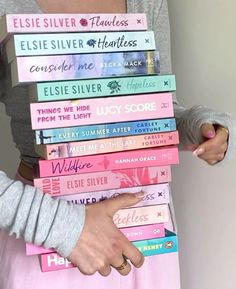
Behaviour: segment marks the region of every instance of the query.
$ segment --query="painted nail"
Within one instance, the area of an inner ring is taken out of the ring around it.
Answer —
[[[141,192],[135,193],[135,197],[141,199],[145,196],[146,193],[142,191]]]
[[[213,138],[215,136],[215,132],[211,131],[207,132],[207,137],[209,138]]]
[[[205,151],[205,149],[203,148],[198,148],[200,149],[196,149],[193,153],[194,156],[198,156],[204,153]]]

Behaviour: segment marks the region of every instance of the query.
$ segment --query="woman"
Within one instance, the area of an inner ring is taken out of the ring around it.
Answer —
[[[131,268],[130,263],[123,259],[122,254],[127,256],[136,268],[143,264],[143,259],[136,249],[128,243],[119,233],[111,222],[111,217],[116,210],[125,206],[135,204],[143,195],[134,196],[126,195],[120,198],[91,206],[86,208],[86,216],[84,222],[84,206],[74,207],[64,203],[54,201],[38,192],[32,186],[25,186],[20,182],[14,182],[1,173],[0,178],[0,207],[2,202],[0,221],[1,228],[10,233],[14,233],[28,241],[49,247],[55,247],[59,253],[73,261],[84,275],[77,270],[73,269],[49,273],[41,273],[37,257],[25,257],[24,244],[22,239],[18,241],[2,232],[0,238],[0,289],[37,289],[41,288],[74,289],[92,289],[96,287],[103,289],[125,289],[180,289],[177,253],[148,257],[141,269]],[[171,73],[168,11],[166,0],[128,0],[126,4],[125,0],[56,0],[30,0],[0,1],[0,14],[9,13],[52,13],[56,12],[65,13],[131,13],[142,12],[147,14],[149,29],[155,31],[158,49],[160,53],[162,74]],[[181,107],[175,98],[175,115],[181,138],[181,145],[193,150],[195,155],[212,165],[229,159],[232,154],[235,136],[232,119],[228,114],[215,112],[205,107],[197,106],[187,110]],[[29,104],[26,90],[22,87],[11,89],[10,74],[9,67],[6,66],[1,81],[0,100],[5,103],[7,112],[12,120],[12,129],[14,140],[21,153],[22,160],[18,172],[23,183],[33,178],[31,167],[37,160],[33,147],[33,135],[31,130],[29,112]],[[102,248],[102,244],[106,244],[106,253]],[[94,235],[97,230],[103,234]],[[97,271],[94,276],[86,276]],[[129,274],[125,279],[121,276]],[[117,269],[111,271],[111,266]],[[4,205],[5,215],[2,214]],[[172,230],[172,223],[168,226]],[[115,252],[110,252],[115,248]]]

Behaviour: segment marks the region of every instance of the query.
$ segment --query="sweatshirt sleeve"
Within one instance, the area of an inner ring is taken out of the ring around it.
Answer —
[[[80,236],[84,222],[85,214],[85,206],[81,205],[73,205],[63,200],[55,199],[46,194],[44,194],[33,186],[25,185],[22,182],[9,179],[4,172],[0,171],[0,229],[7,231],[10,235],[14,235],[18,238],[22,237],[27,242],[47,248],[54,248],[61,256],[66,257],[70,254]]]
[[[229,131],[228,147],[224,160],[216,164],[223,164],[227,161],[230,160],[235,152],[236,146],[236,120],[231,114],[224,112],[219,112],[205,106],[196,105],[188,109],[180,105],[176,97],[176,93],[173,93],[173,99],[175,116],[180,137],[180,149],[183,149],[186,145],[193,144],[199,144],[203,141],[200,132],[201,125],[205,123],[220,125],[228,129]],[[162,0],[158,8],[154,4],[154,10],[157,9],[153,29],[155,31],[157,44],[157,48],[160,52],[160,64],[161,74],[172,74],[171,59],[170,30],[168,10],[167,0]],[[153,0],[153,3],[160,2]]]

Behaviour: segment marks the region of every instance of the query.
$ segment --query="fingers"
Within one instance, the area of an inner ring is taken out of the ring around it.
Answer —
[[[133,246],[130,242],[127,242],[126,246],[123,251],[124,253],[124,254],[136,268],[140,268],[143,265],[144,261],[144,257],[137,248]]]
[[[131,269],[131,265],[128,260],[124,261],[123,255],[127,255],[131,263],[138,267],[142,265],[143,261],[140,253],[128,240],[115,225],[113,221],[114,213],[120,209],[134,205],[144,197],[145,193],[141,192],[136,194],[123,194],[117,197],[98,203],[86,206],[86,213],[84,226],[79,239],[77,242],[68,259],[84,274],[89,275],[99,272],[103,276],[109,275],[111,271],[111,266],[115,267],[118,272],[122,275],[127,275]]]
[[[109,275],[111,273],[111,269],[110,265],[107,265],[105,266],[98,271],[101,275],[105,277]]]
[[[227,139],[228,141],[228,130],[224,128],[220,127],[218,127],[215,132],[215,136],[212,138],[205,141],[200,145],[197,148],[193,153],[193,154],[201,159],[205,160],[208,164],[213,165],[220,161],[224,160],[226,149],[227,151],[228,144]],[[210,125],[206,124],[202,129],[202,133],[206,133],[204,134],[206,135],[210,128]]]
[[[140,193],[132,194],[128,193],[124,193],[114,198],[103,201],[103,204],[105,204],[107,209],[108,214],[112,217],[117,211],[124,208],[133,206],[139,202],[141,201],[145,194],[144,192],[138,192]]]
[[[207,139],[211,139],[215,137],[216,133],[215,128],[212,124],[206,123],[202,125],[201,128],[201,132],[203,137]]]
[[[117,271],[119,273],[124,276],[128,275],[129,274],[131,270],[131,266],[126,257],[122,256],[120,256],[122,257],[114,261],[112,265]]]
[[[217,134],[219,135],[224,134],[226,139],[228,139],[229,134],[229,130],[227,128],[220,126],[219,125],[216,131]]]

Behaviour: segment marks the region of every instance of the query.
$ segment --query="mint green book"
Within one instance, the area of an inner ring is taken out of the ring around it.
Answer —
[[[161,92],[170,92],[176,90],[176,86],[175,75],[144,75],[146,76],[124,77],[120,77],[106,78],[82,80],[53,82],[47,82],[37,83],[31,86],[30,91],[30,95],[31,101],[41,102],[58,100],[79,99],[87,98],[110,97],[117,96]]]

